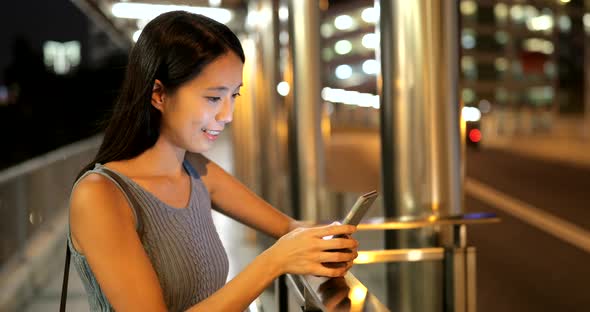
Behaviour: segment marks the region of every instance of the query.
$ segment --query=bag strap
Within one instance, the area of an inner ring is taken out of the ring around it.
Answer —
[[[138,227],[140,229],[142,228],[141,223],[139,208],[136,198],[127,192],[126,188],[124,187],[125,183],[119,176],[108,169],[102,171],[114,180],[118,184],[120,188],[126,195],[129,200],[133,210],[134,210],[137,217]],[[60,312],[65,312],[66,306],[67,296],[67,292],[69,276],[69,271],[71,255],[71,252],[66,241],[66,255],[64,268],[64,272],[62,284],[62,291],[60,305]]]
[[[68,284],[69,276],[69,270],[70,264],[71,252],[67,243],[66,241],[66,255],[64,268],[64,272],[62,284],[62,291],[60,305],[60,312],[65,312],[66,307],[67,293]]]

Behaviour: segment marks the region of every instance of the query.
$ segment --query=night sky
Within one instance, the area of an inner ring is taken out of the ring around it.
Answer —
[[[2,0],[0,4],[0,84],[4,84],[4,70],[8,64],[12,61],[12,53],[13,39],[17,36],[21,35],[28,39],[36,50],[41,54],[43,42],[50,40],[62,42],[74,40],[81,41],[82,49],[82,64],[84,61],[84,50],[86,47],[86,38],[88,30],[88,20],[84,14],[69,0],[28,0],[10,1]]]

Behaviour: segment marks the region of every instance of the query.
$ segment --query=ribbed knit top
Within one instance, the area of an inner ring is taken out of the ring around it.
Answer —
[[[100,164],[96,164],[93,170],[88,171],[78,180],[74,186],[88,174],[95,173],[105,176],[121,189],[127,198],[135,216],[138,234],[160,282],[166,304],[169,311],[183,311],[208,297],[224,285],[227,278],[229,264],[227,256],[213,222],[211,212],[211,203],[208,191],[194,168],[185,159],[184,166],[190,176],[191,186],[189,205],[182,209],[171,207],[131,179]],[[87,292],[91,311],[114,311],[100,287],[85,257],[76,251],[71,241],[71,235],[68,230],[68,244],[72,254],[72,262],[76,268]]]

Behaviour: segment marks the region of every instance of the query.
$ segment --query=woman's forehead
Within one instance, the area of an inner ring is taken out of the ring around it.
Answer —
[[[243,64],[240,58],[233,53],[228,53],[217,58],[205,67],[199,75],[195,77],[194,82],[207,89],[218,89],[212,91],[222,91],[225,89],[236,89],[242,85]]]

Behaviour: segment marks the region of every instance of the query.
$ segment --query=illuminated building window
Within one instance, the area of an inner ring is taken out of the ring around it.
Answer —
[[[460,2],[460,11],[463,15],[468,16],[476,14],[477,10],[477,4],[472,0],[465,0]]]
[[[494,6],[494,13],[496,20],[499,24],[503,24],[507,21],[509,13],[509,9],[507,5],[504,3],[499,3]]]
[[[352,75],[352,67],[348,65],[344,64],[345,65],[340,65],[336,68],[335,73],[335,74],[338,79],[342,79],[342,80],[350,78]]]
[[[53,70],[57,74],[63,75],[67,74],[75,67],[79,65],[81,57],[80,48],[80,43],[77,41],[71,41],[62,43],[54,41],[48,41],[44,43],[43,48],[44,61],[45,65]]]
[[[494,37],[497,43],[501,45],[506,45],[504,44],[508,43],[509,37],[508,33],[507,33],[504,31],[496,31],[494,35]]]
[[[473,30],[469,29],[463,29],[461,37],[461,43],[464,49],[472,49],[476,46],[476,42],[475,33]]]
[[[476,67],[474,58],[470,56],[463,56],[461,59],[461,70],[464,77],[465,78],[469,80],[473,80],[477,79],[477,67]]]
[[[560,31],[567,33],[571,30],[572,24],[571,19],[566,15],[560,15],[558,19],[558,24]]]
[[[348,40],[340,40],[335,43],[334,48],[335,52],[340,55],[344,55],[350,53],[352,50],[352,45],[350,41]]]
[[[341,15],[337,17],[336,17],[334,21],[334,27],[339,30],[353,30],[356,25],[354,20],[353,20],[351,16],[347,15]]]
[[[507,102],[509,98],[508,93],[505,88],[500,88],[502,87],[495,89],[495,101],[499,103],[505,103]]]
[[[503,72],[507,70],[509,66],[509,63],[507,59],[503,57],[498,57],[500,58],[496,58],[494,62],[494,65],[497,71]]]
[[[331,37],[334,33],[334,27],[331,25],[333,24],[325,23],[321,25],[320,30],[321,35],[325,38],[327,38]]]
[[[475,92],[472,89],[468,88],[464,88],[462,91],[462,99],[464,104],[468,104],[473,102],[476,100],[476,96]]]
[[[366,74],[373,75],[377,74],[379,71],[379,67],[380,67],[379,63],[375,60],[374,59],[370,59],[363,62],[362,67],[362,69]]]
[[[379,43],[379,37],[374,33],[368,33],[370,34],[366,34],[362,37],[362,41],[361,41],[363,46],[368,49],[375,49],[378,47]]]
[[[361,18],[367,23],[375,24],[378,21],[379,17],[379,12],[374,7],[371,7],[364,9],[361,14]]]

